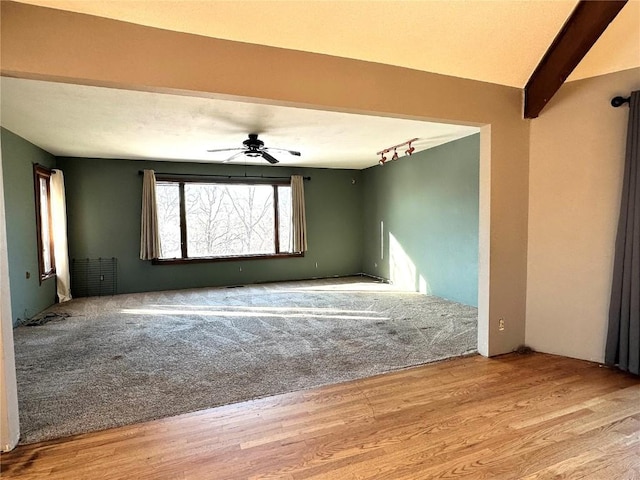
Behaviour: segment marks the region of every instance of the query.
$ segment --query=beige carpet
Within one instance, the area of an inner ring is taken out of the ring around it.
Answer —
[[[14,330],[22,443],[29,443],[184,413],[240,401],[355,379],[476,351],[477,309],[434,297],[395,291],[392,286],[361,277],[280,283],[233,288],[214,288],[134,294],[80,299],[55,306],[40,315],[65,314],[39,326],[21,326]]]

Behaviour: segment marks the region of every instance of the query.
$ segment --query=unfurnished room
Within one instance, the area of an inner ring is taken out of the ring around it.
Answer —
[[[634,478],[640,474],[640,258],[638,172],[640,152],[640,1],[228,2],[1,1],[0,167],[1,471],[3,478],[419,479],[436,478]]]

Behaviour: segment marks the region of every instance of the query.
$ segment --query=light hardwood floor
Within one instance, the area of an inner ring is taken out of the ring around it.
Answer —
[[[640,378],[586,362],[542,354],[518,355],[514,354],[491,359],[473,356],[307,391],[292,393],[146,423],[17,448],[1,457],[2,478],[94,479],[105,478],[147,479],[437,479],[441,478],[532,479],[557,478],[614,480],[640,478]]]

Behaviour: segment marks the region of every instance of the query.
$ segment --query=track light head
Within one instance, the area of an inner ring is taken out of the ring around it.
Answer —
[[[411,156],[415,150],[414,146],[413,148],[410,141],[409,144],[409,148],[405,151],[405,155]]]
[[[404,142],[384,149],[376,153],[376,155],[380,155],[379,164],[382,165],[388,160],[385,154],[389,153],[393,150],[393,154],[390,160],[398,160],[399,156],[397,150],[397,149],[402,147],[408,144],[408,150],[405,150],[405,155],[411,155],[416,149],[412,146],[412,142],[419,140],[419,138],[413,138]]]

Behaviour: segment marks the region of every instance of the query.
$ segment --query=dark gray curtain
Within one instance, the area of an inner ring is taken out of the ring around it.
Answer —
[[[635,91],[631,95],[621,207],[617,234],[609,318],[608,334],[605,355],[605,364],[616,365],[623,370],[640,375],[640,91]]]

